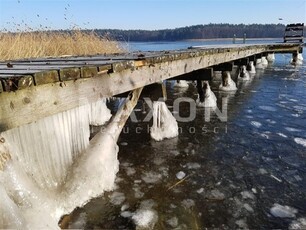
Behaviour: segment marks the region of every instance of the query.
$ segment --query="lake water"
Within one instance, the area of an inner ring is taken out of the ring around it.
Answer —
[[[213,80],[210,85],[218,100],[218,107],[223,113],[222,100],[227,103],[227,122],[222,121],[213,113],[209,122],[205,121],[204,108],[197,108],[195,121],[189,122],[179,122],[180,134],[177,138],[156,142],[151,139],[147,131],[150,124],[146,122],[133,123],[129,121],[120,137],[118,144],[120,148],[119,154],[120,168],[116,182],[117,188],[90,202],[84,207],[77,209],[73,214],[69,228],[102,229],[136,229],[132,216],[136,214],[142,221],[153,216],[156,222],[154,229],[199,229],[210,228],[233,229],[241,228],[258,229],[284,228],[300,226],[306,217],[306,65],[294,67],[289,64],[291,55],[277,54],[275,62],[263,70],[259,70],[250,82],[238,83],[238,91],[233,94],[222,93],[217,90],[221,80]],[[129,43],[131,50],[159,50],[182,49],[192,45],[202,45],[208,43],[198,42],[165,42],[163,43]],[[171,112],[174,99],[181,97],[197,98],[196,87],[190,83],[189,89],[179,90],[173,87],[173,81],[167,81],[168,98],[167,103]],[[189,104],[182,104],[180,116],[189,116]],[[145,117],[139,104],[136,109],[136,114],[139,120]],[[140,212],[140,210],[150,210],[150,212]],[[220,41],[209,44],[221,44]],[[225,41],[229,44],[233,41]],[[306,56],[304,51],[304,61]]]
[[[132,42],[122,43],[122,46],[126,48],[127,50],[132,51],[152,51],[171,50],[186,49],[191,46],[212,45],[216,45],[233,44],[233,40],[231,39],[224,40],[220,39],[212,39],[210,40],[193,40],[187,41],[165,42]],[[268,43],[283,42],[282,39],[267,39],[263,40],[257,39],[246,39],[245,45],[246,44],[259,44]],[[236,44],[243,44],[243,40],[241,39],[236,39]]]

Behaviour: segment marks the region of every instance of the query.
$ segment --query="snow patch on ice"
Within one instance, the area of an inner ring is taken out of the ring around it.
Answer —
[[[145,180],[145,183],[152,184],[154,184],[160,182],[162,178],[162,175],[155,172],[149,171],[151,172],[147,172],[143,173],[143,175],[141,177],[144,182]]]
[[[225,195],[223,193],[216,189],[212,190],[208,196],[208,199],[217,200],[223,200],[225,199]]]
[[[259,122],[255,121],[251,121],[251,125],[257,128],[259,128],[263,125]]]
[[[176,217],[174,217],[166,221],[167,224],[173,228],[176,228],[178,225],[178,218]]]
[[[290,127],[285,127],[286,130],[290,132],[301,132],[301,130],[299,129],[294,128]]]
[[[121,204],[125,201],[125,197],[124,193],[118,192],[113,192],[110,196],[110,202],[115,205],[119,205]]]
[[[187,163],[186,166],[188,169],[198,169],[202,166],[198,163],[194,163],[190,162],[191,163]]]
[[[129,218],[133,216],[133,213],[129,211],[123,211],[123,213],[122,211],[120,215],[125,218]]]
[[[245,219],[239,219],[241,220],[237,220],[235,223],[239,228],[244,229],[249,229]]]
[[[132,216],[132,220],[133,220],[137,227],[144,228],[153,229],[158,219],[158,216],[155,210],[149,209],[138,209],[134,215]]]
[[[253,213],[254,211],[254,210],[249,204],[245,203],[243,206],[247,211]]]
[[[189,209],[194,206],[195,206],[195,201],[191,199],[186,199],[182,201],[182,206],[187,209]]]
[[[306,139],[300,138],[294,138],[294,141],[298,144],[302,145],[302,146],[306,147]]]
[[[289,229],[291,230],[292,229],[306,229],[306,218],[300,218],[296,220],[295,220],[289,225]]]
[[[250,199],[254,200],[255,198],[254,194],[248,191],[245,191],[241,192],[241,194],[244,200],[245,199]]]
[[[136,171],[134,168],[128,167],[124,170],[126,170],[126,174],[129,176],[133,175],[137,172]]]
[[[186,175],[187,174],[182,171],[178,172],[176,175],[177,179],[181,180],[182,179],[186,176]]]
[[[270,106],[259,106],[260,109],[266,111],[274,112],[278,110],[274,107]]]
[[[282,133],[278,133],[276,134],[282,137],[287,138],[288,138],[288,136]]]
[[[279,204],[275,203],[271,209],[270,208],[270,212],[274,217],[287,218],[295,218],[295,217],[298,212],[296,209],[288,206],[283,206]]]
[[[261,168],[258,170],[259,174],[263,175],[268,173],[265,169]]]

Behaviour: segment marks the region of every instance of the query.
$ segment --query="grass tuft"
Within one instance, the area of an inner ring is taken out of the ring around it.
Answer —
[[[77,55],[79,56],[84,55],[107,54],[123,52],[123,49],[118,42],[109,39],[105,37],[101,37],[93,32],[84,32],[80,30],[74,30],[70,32],[55,32],[45,31],[31,32],[9,33],[11,32],[4,33],[0,33],[0,60],[11,60],[42,57],[55,57],[69,55]]]

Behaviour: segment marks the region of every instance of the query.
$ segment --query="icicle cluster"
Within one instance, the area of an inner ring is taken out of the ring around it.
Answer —
[[[151,132],[150,134],[153,139],[157,141],[160,141],[167,138],[172,138],[178,136],[178,125],[176,120],[173,116],[171,112],[169,111],[165,102],[164,102],[157,101],[153,102],[153,124],[151,128]]]
[[[16,228],[20,229],[35,228],[58,229],[57,222],[63,213],[71,212],[75,207],[83,204],[93,196],[101,193],[112,188],[119,165],[117,158],[118,148],[116,144],[119,134],[111,132],[106,129],[105,133],[98,133],[93,142],[89,142],[90,131],[89,124],[102,125],[112,116],[105,103],[105,98],[95,103],[78,107],[74,109],[42,119],[36,122],[1,133],[0,140],[0,228]],[[115,129],[110,124],[111,130]],[[87,182],[91,182],[87,188]]]

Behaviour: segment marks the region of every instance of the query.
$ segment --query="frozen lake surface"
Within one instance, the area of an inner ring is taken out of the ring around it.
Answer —
[[[258,70],[256,74],[250,81],[237,83],[238,90],[234,93],[218,92],[220,80],[216,79],[210,83],[211,87],[217,98],[218,107],[222,112],[222,101],[227,104],[227,121],[223,122],[212,112],[209,123],[204,120],[205,108],[197,108],[195,121],[191,122],[178,122],[180,133],[177,138],[157,142],[152,140],[148,132],[149,122],[127,123],[118,143],[120,148],[119,154],[120,168],[116,181],[116,189],[88,203],[85,207],[77,209],[73,215],[69,228],[102,229],[135,229],[136,226],[155,229],[198,229],[211,228],[234,229],[240,228],[261,229],[306,227],[306,79],[306,64],[296,67],[289,65],[291,55],[278,54],[274,63],[263,70]],[[175,98],[186,97],[196,100],[196,88],[191,82],[188,89],[174,88],[174,81],[167,81],[168,98],[167,104],[171,112]],[[190,113],[188,104],[182,103],[181,116],[188,116]],[[140,102],[135,112],[139,120],[147,115],[141,112]],[[167,44],[154,48],[162,50]],[[147,49],[152,48],[152,43],[147,43]],[[182,47],[182,43],[177,43],[177,48]],[[172,43],[168,45],[172,47],[176,44]],[[191,45],[186,43],[184,48]]]

